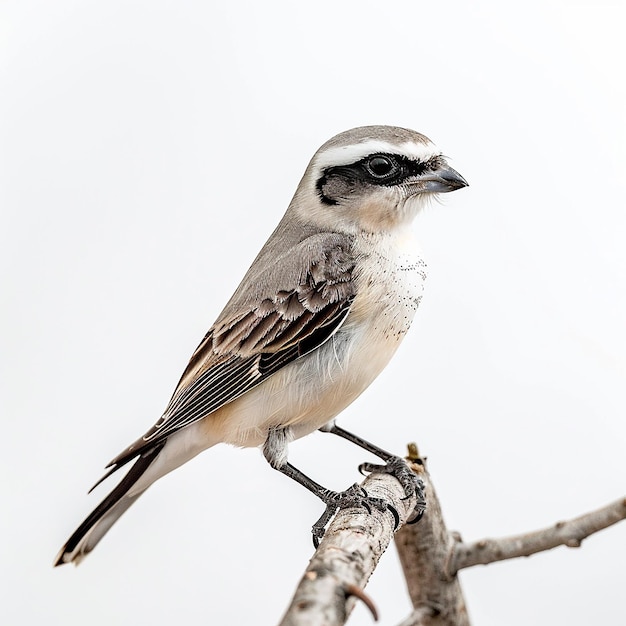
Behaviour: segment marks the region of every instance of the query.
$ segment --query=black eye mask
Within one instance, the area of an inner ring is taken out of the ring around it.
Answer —
[[[352,164],[337,166],[332,166],[325,169],[316,186],[321,199],[325,204],[334,205],[338,203],[338,199],[354,192],[359,188],[370,186],[382,186],[387,187],[401,184],[409,177],[418,176],[429,170],[434,169],[439,165],[440,159],[436,156],[425,162],[412,160],[402,155],[383,153],[377,153],[368,156]]]

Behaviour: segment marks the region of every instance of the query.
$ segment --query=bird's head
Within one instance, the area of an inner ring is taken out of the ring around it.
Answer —
[[[465,179],[447,164],[441,153],[428,138],[412,130],[389,126],[365,126],[343,132],[323,144],[313,157],[298,188],[291,208],[321,226],[336,230],[338,226],[347,232],[365,231],[370,232],[388,231],[407,224],[434,194],[449,192],[467,186]]]

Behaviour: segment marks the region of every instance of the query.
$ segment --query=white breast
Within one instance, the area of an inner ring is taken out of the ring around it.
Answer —
[[[400,236],[382,235],[363,235],[355,242],[357,295],[345,322],[328,341],[315,351],[283,368],[258,387],[228,405],[211,417],[215,427],[215,418],[223,425],[222,440],[238,445],[253,446],[262,444],[271,426],[292,426],[294,437],[304,436],[326,424],[360,395],[387,365],[410,326],[420,301],[426,276],[426,265],[409,235],[404,233]]]
[[[362,236],[354,245],[358,256],[356,276],[357,284],[357,295],[350,314],[350,322],[355,325],[370,326],[370,332],[383,335],[386,339],[397,341],[408,331],[422,296],[424,283],[426,278],[426,264],[410,232],[402,231],[393,237],[391,234]]]

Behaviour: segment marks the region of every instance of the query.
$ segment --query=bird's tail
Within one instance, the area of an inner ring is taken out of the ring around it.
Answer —
[[[199,423],[190,425],[171,435],[167,439],[140,453],[131,468],[121,481],[84,521],[72,535],[60,551],[54,562],[55,566],[71,562],[78,564],[97,544],[119,518],[149,486],[162,477],[221,440]],[[104,476],[103,480],[133,459],[126,451],[109,464],[112,469]]]
[[[163,443],[140,456],[122,480],[113,490],[92,512],[76,530],[61,549],[54,561],[54,567],[66,563],[73,562],[77,565],[97,544],[119,518],[137,499],[153,481],[140,481],[145,484],[137,485],[138,482],[152,464],[165,445]]]

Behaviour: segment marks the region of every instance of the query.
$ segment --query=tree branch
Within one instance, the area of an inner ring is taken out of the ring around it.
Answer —
[[[409,444],[409,465],[424,482],[427,510],[419,524],[405,525],[416,504],[415,497],[404,500],[405,494],[398,481],[390,474],[372,473],[362,484],[370,496],[384,499],[398,511],[400,521],[395,540],[414,610],[400,626],[469,626],[469,619],[457,575],[460,569],[531,554],[561,545],[577,548],[586,537],[626,518],[626,498],[620,499],[602,508],[542,530],[500,539],[485,539],[472,543],[464,543],[446,528],[438,499],[423,460],[419,458],[415,444]],[[369,513],[359,508],[340,510],[331,523],[318,549],[313,556],[280,626],[339,626],[345,623],[357,599],[363,600],[377,620],[376,608],[363,589],[393,537],[395,520],[391,512],[374,509]]]
[[[585,538],[626,518],[626,496],[604,507],[570,520],[557,522],[554,526],[528,533],[495,539],[484,539],[471,543],[458,542],[453,546],[447,574],[452,577],[461,569],[480,564],[486,564],[502,560],[526,556],[562,545],[569,547],[579,547]]]
[[[561,545],[577,548],[586,537],[626,518],[626,498],[620,499],[602,508],[564,522],[559,522],[552,527],[521,535],[496,539],[486,539],[468,544],[461,542],[457,533],[451,533],[446,529],[438,499],[428,472],[425,467],[422,479],[425,485],[425,495],[428,508],[421,522],[415,526],[406,526],[399,530],[395,538],[397,547],[414,610],[400,626],[469,626],[469,621],[457,575],[459,570],[468,567],[531,554]],[[415,444],[409,444],[409,459],[420,462]]]
[[[422,465],[424,473],[420,475],[424,483],[427,510],[419,524],[405,526],[396,533],[395,541],[414,611],[400,626],[469,626],[469,620],[460,584],[457,578],[447,574],[449,558],[454,542],[446,527],[438,498],[423,460],[419,458],[415,444],[409,444],[409,459]]]
[[[342,509],[336,514],[309,565],[279,626],[338,626],[345,623],[357,599],[364,601],[377,620],[376,608],[363,589],[394,534],[395,519],[391,512],[372,509],[371,514],[360,508]],[[371,473],[362,484],[368,495],[383,499],[396,509],[400,518],[400,525],[404,524],[415,508],[416,502],[415,496],[404,500],[405,494],[399,482],[391,474]]]

